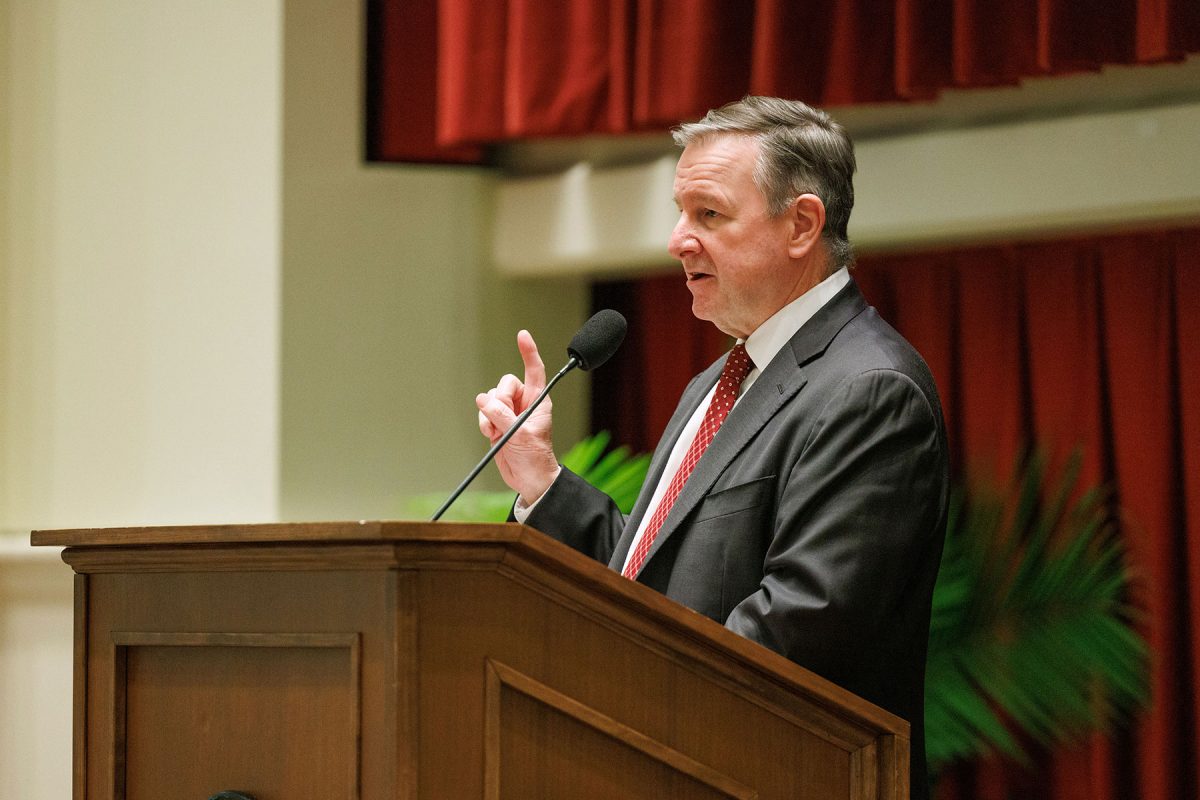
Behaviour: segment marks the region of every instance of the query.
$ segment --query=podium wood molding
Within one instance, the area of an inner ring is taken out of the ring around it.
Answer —
[[[485,736],[485,800],[498,800],[500,793],[501,694],[506,688],[514,690],[584,724],[597,731],[735,800],[756,800],[759,794],[753,789],[597,711],[500,662],[489,659],[487,665]]]
[[[188,526],[33,532],[33,544],[64,546],[63,558],[76,572],[75,799],[208,796],[233,788],[256,798],[662,797],[906,799],[908,723],[525,526],[451,523],[332,522],[303,524]]]

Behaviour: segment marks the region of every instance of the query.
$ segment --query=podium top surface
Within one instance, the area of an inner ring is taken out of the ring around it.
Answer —
[[[440,541],[444,542],[509,543],[520,541],[531,530],[513,523],[480,523],[362,520],[325,522],[201,525],[34,530],[29,540],[33,546],[116,546],[290,542],[305,543],[361,541],[396,542]]]

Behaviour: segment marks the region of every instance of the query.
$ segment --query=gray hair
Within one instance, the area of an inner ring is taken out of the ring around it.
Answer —
[[[851,265],[855,257],[846,232],[854,200],[853,177],[856,167],[853,145],[844,128],[824,112],[798,101],[770,97],[748,96],[740,100],[709,111],[700,121],[678,125],[672,132],[676,144],[681,148],[712,135],[733,134],[747,135],[759,141],[759,155],[754,171],[754,182],[766,200],[769,213],[774,216],[784,213],[798,196],[807,193],[815,194],[825,205],[826,219],[823,235],[829,247],[833,270]]]

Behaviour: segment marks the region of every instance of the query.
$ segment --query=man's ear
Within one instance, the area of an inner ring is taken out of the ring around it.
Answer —
[[[809,255],[820,240],[825,226],[825,208],[820,198],[813,194],[803,194],[796,198],[788,212],[790,219],[790,235],[788,241],[789,255],[793,258],[801,258]]]

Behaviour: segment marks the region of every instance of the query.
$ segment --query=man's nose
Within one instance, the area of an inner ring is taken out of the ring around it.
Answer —
[[[680,259],[699,250],[699,245],[685,217],[682,215],[673,230],[668,243],[668,250],[671,256],[677,259]]]

